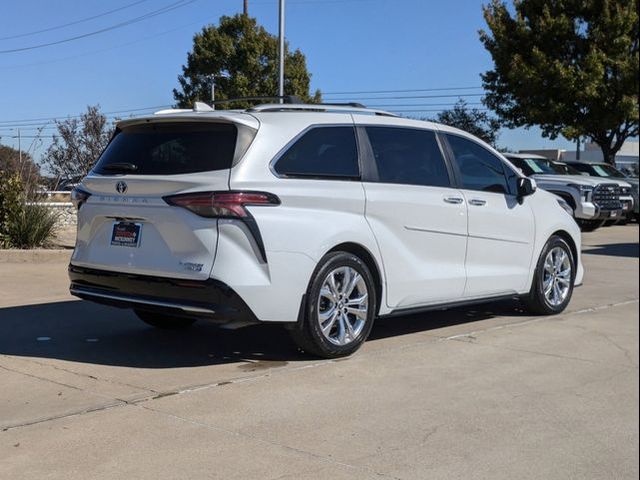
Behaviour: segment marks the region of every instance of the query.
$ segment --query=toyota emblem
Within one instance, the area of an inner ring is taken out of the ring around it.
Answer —
[[[125,194],[128,188],[127,184],[123,181],[119,181],[116,185],[116,191],[121,194]]]

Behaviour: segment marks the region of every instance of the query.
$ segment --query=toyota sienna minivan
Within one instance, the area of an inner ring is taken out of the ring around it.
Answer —
[[[535,181],[525,177],[492,147],[464,131],[442,125],[397,117],[391,113],[354,106],[267,104],[240,111],[219,111],[198,102],[193,110],[165,110],[153,115],[120,121],[112,138],[91,172],[72,193],[78,212],[78,236],[69,268],[71,294],[87,300],[132,309],[142,321],[159,328],[183,328],[200,319],[240,326],[261,322],[283,322],[303,351],[324,357],[349,356],[365,341],[376,318],[516,297],[535,314],[562,313],[583,276],[580,231],[560,198],[536,188]]]

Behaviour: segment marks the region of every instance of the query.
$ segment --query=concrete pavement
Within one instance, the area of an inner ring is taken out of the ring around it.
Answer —
[[[202,323],[185,332],[159,332],[145,326],[129,312],[77,301],[68,295],[65,262],[40,264],[0,263],[0,478],[137,478],[303,479],[574,478],[638,478],[638,225],[602,229],[584,237],[585,286],[577,289],[568,311],[556,317],[527,317],[515,301],[379,321],[365,347],[350,359],[323,362],[299,355],[282,329],[269,325],[229,332]]]

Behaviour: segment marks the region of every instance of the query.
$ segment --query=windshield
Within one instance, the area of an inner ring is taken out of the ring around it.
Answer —
[[[582,173],[571,166],[567,164],[563,163],[554,163],[555,166],[563,171],[564,174],[569,175],[582,175]]]
[[[603,164],[595,164],[597,165],[592,165],[592,169],[597,176],[604,177],[622,178],[626,178],[624,174],[615,168],[609,165]]]
[[[548,159],[532,158],[521,159],[518,163],[526,165],[527,168],[522,168],[528,175],[535,174],[566,174],[563,168],[555,164]],[[532,173],[527,173],[527,170],[531,172]]]

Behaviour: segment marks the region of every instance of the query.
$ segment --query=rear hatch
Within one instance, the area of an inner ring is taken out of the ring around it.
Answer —
[[[146,275],[201,280],[209,277],[214,261],[218,238],[217,219],[199,215],[186,208],[170,204],[172,196],[201,192],[228,192],[230,170],[239,160],[250,144],[258,127],[256,119],[247,115],[243,121],[218,115],[204,119],[184,118],[144,119],[120,123],[115,134],[90,174],[85,178],[75,194],[79,202],[77,243],[72,258],[72,264],[84,267]]]

